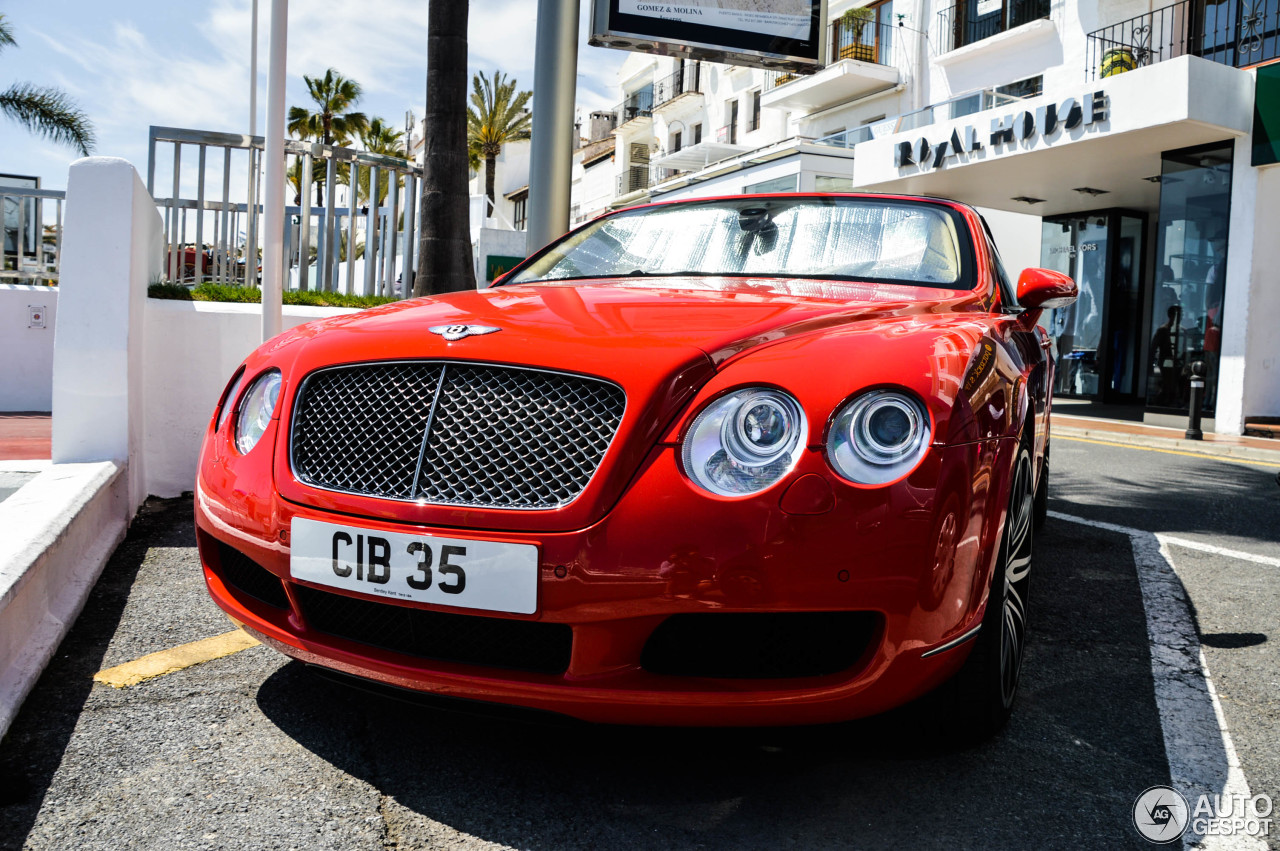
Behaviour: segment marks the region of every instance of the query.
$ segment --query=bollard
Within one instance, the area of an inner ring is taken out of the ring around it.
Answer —
[[[1205,384],[1204,377],[1205,366],[1203,361],[1194,361],[1191,366],[1192,375],[1190,381],[1190,407],[1188,427],[1185,432],[1186,439],[1193,440],[1202,440],[1201,420],[1202,408]]]

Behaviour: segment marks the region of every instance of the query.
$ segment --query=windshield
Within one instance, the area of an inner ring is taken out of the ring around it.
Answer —
[[[970,289],[963,221],[952,208],[920,202],[868,198],[784,196],[686,202],[635,209],[597,220],[553,246],[510,280],[514,284],[582,279],[688,275],[813,278],[909,284],[962,289]]]

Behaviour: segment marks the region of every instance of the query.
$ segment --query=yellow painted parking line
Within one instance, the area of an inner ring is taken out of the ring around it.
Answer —
[[[1249,465],[1280,468],[1280,463],[1267,462],[1238,457],[1201,452],[1165,449],[1134,444],[1105,441],[1055,434],[1052,439],[1073,441],[1120,448],[1131,449],[1200,458],[1208,458],[1223,461]]]
[[[119,688],[135,685],[144,681],[213,660],[231,655],[259,644],[257,640],[239,629],[220,635],[196,641],[144,656],[132,661],[100,671],[93,676],[94,681]]]

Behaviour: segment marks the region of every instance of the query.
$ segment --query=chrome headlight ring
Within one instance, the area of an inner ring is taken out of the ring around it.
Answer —
[[[790,394],[773,388],[756,386],[742,388],[715,399],[696,417],[683,442],[682,457],[686,474],[700,487],[716,495],[728,497],[750,496],[764,491],[785,477],[795,466],[806,445],[808,426],[802,407]]]
[[[835,471],[845,479],[860,484],[884,484],[897,480],[915,469],[928,451],[932,431],[928,410],[918,398],[906,392],[887,389],[878,389],[859,394],[839,409],[830,428],[826,445],[828,460]]]

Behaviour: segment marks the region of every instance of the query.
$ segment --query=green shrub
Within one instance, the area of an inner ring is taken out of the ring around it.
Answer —
[[[246,303],[261,303],[261,291],[256,288],[210,283],[204,283],[192,288],[179,284],[157,282],[149,285],[148,294],[150,298],[177,300]],[[295,291],[286,290],[283,294],[283,303],[287,305],[300,305],[326,307],[368,308],[391,302],[397,299],[380,296],[356,296],[333,292]]]

